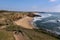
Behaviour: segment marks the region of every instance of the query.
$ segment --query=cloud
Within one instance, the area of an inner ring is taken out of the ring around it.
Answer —
[[[54,2],[58,0],[49,0],[50,2]]]
[[[33,5],[31,6],[23,9],[26,9],[23,11],[38,11],[39,6],[35,5]]]
[[[27,8],[27,9],[23,11],[37,11],[48,12],[60,12],[60,4],[58,5],[52,6],[47,8],[46,6],[46,8],[42,8],[39,6],[31,6],[31,8]],[[51,16],[50,13],[49,16]]]
[[[39,7],[37,6],[33,6],[31,8],[33,11],[37,11]]]
[[[60,12],[60,5],[56,5],[52,7],[46,9],[46,11],[51,12]]]
[[[36,6],[32,6],[33,9],[39,8]]]

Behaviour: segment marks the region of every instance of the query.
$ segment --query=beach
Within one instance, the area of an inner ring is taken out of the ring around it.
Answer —
[[[35,28],[33,24],[32,23],[33,17],[29,17],[27,16],[23,18],[13,22],[15,23],[15,24],[20,26],[24,28],[31,29]]]

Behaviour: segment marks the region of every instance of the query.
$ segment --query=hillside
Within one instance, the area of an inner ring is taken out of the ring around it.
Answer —
[[[34,16],[37,16],[35,15],[31,12],[15,12],[7,11],[9,12],[5,11],[1,11],[3,12],[0,12],[0,33],[1,37],[0,35],[0,40],[6,40],[4,39],[9,40],[59,40],[57,38],[50,35],[46,33],[42,32],[43,31],[39,29],[35,29],[33,25],[31,24],[31,20],[32,21]]]

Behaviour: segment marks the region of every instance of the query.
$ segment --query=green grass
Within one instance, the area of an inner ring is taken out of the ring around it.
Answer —
[[[10,32],[0,30],[0,40],[15,40],[12,33]]]

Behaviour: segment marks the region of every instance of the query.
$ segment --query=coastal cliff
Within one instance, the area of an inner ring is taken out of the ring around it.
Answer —
[[[39,16],[34,14],[34,12],[16,12],[16,11],[15,12],[14,11],[2,11],[0,12],[0,35],[3,35],[0,37],[0,40],[5,40],[6,39],[6,40],[57,40],[58,39],[52,36],[49,35],[47,34],[42,32],[42,30],[39,30],[39,29],[35,29],[34,25],[31,24],[32,21],[35,16]],[[6,34],[8,34],[6,35]],[[5,36],[4,36],[5,35]],[[8,35],[8,36],[7,36]]]

